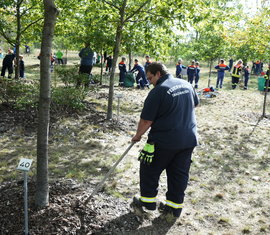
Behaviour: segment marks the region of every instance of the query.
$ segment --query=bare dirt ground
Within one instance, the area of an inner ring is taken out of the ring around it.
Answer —
[[[1,234],[23,234],[23,208],[22,175],[15,169],[21,157],[34,159],[29,182],[29,224],[30,234],[193,234],[220,234],[224,235],[249,234],[270,234],[270,173],[269,169],[270,157],[269,135],[270,129],[270,104],[269,95],[266,112],[269,118],[261,118],[262,112],[263,95],[256,88],[256,81],[253,77],[250,89],[245,91],[241,89],[229,90],[229,76],[225,81],[225,88],[214,98],[201,97],[201,104],[196,110],[201,145],[195,149],[182,216],[173,224],[166,223],[157,211],[142,218],[137,216],[129,207],[132,197],[139,192],[139,163],[137,159],[139,150],[143,147],[146,137],[132,148],[105,186],[85,207],[82,203],[90,194],[93,189],[128,146],[130,140],[136,129],[136,125],[148,90],[127,89],[115,87],[115,94],[122,94],[119,117],[117,113],[117,97],[114,101],[114,115],[112,121],[106,121],[106,111],[108,88],[103,87],[88,93],[88,111],[64,117],[53,117],[50,133],[50,156],[49,160],[50,180],[50,206],[38,211],[34,206],[36,154],[35,147],[36,138],[34,116],[32,125],[24,122],[28,114],[12,115],[1,107],[1,125],[9,125],[3,129],[0,136],[1,177],[0,196],[0,225]],[[162,202],[166,191],[166,177],[164,173],[161,178],[158,197]],[[207,79],[203,71],[200,87],[206,87]]]

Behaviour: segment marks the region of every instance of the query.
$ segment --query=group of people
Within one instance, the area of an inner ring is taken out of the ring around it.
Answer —
[[[226,65],[223,58],[222,60],[221,58],[220,62],[215,68],[217,71],[217,76],[216,89],[221,88],[222,88],[223,84],[224,77],[225,75],[225,70],[230,71],[232,79],[232,89],[235,89],[239,83],[242,71],[244,74],[244,88],[245,90],[248,89],[248,84],[250,77],[250,69],[248,65],[244,66],[242,60],[238,60],[235,65],[232,65],[232,58],[230,61],[230,66]]]
[[[50,56],[50,62],[52,67],[55,63],[58,64],[62,64],[62,65],[64,64],[63,59],[63,52],[59,50],[55,53],[51,53]],[[40,61],[40,53],[37,57]]]
[[[220,89],[223,87],[223,83],[226,71],[230,72],[232,80],[232,89],[235,89],[239,83],[240,78],[243,73],[244,79],[244,89],[248,89],[248,83],[253,69],[257,75],[262,71],[262,62],[260,61],[253,63],[253,67],[251,71],[248,65],[244,66],[242,60],[238,60],[233,66],[233,60],[232,57],[229,61],[229,65],[226,65],[224,59],[221,59],[218,65],[215,66],[217,73],[216,89]],[[128,72],[137,72],[136,77],[136,83],[137,87],[142,89],[149,86],[149,82],[146,76],[146,71],[147,67],[151,64],[150,57],[147,55],[145,58],[145,64],[143,65],[139,63],[138,59],[135,59],[133,68],[129,71],[128,71],[125,63],[127,58],[123,57],[118,65],[119,71],[119,86],[123,86],[126,76]],[[189,66],[183,66],[183,60],[179,59],[176,65],[176,78],[183,78],[183,71],[185,68],[187,76],[187,80],[190,84],[194,84],[194,88],[198,88],[200,77],[200,64],[198,61],[192,60]],[[85,72],[91,74],[93,63],[93,51],[89,47],[89,43],[85,48],[81,50],[80,54],[81,60],[80,73]],[[106,58],[104,54],[104,62],[107,62],[106,67],[106,71],[110,72],[112,65],[112,57],[106,54]]]
[[[189,83],[193,84],[193,80],[195,83],[194,88],[198,88],[198,85],[200,77],[200,65],[198,61],[192,60],[190,65],[188,66],[187,67],[182,64],[182,59],[179,59],[177,64],[176,65],[176,78],[183,78],[183,69],[186,69],[187,71],[187,79]]]
[[[2,63],[1,76],[4,77],[5,77],[6,73],[6,70],[8,73],[8,78],[12,78],[13,70],[14,72],[14,65],[15,67],[16,63],[14,63],[16,59],[14,58],[16,57],[14,52],[13,50],[9,48],[6,55],[4,57],[1,51],[3,60]],[[24,62],[23,57],[23,55],[21,55],[20,54],[18,63],[19,69],[19,77],[21,78],[25,78],[24,72],[25,70]]]
[[[263,68],[264,64],[261,60],[256,60],[258,61],[252,61],[251,74],[258,75],[262,72],[263,72]]]
[[[147,67],[151,64],[150,57],[149,55],[145,56],[146,61],[144,65],[144,66],[139,63],[138,59],[135,59],[133,68],[128,72],[132,72],[131,73],[137,72],[136,78],[135,78],[138,90],[139,89],[144,89],[145,87],[149,88],[149,83],[146,77],[146,71]],[[118,66],[120,72],[119,75],[119,86],[123,86],[126,75],[128,71],[127,72],[126,63],[125,65],[126,58],[124,57],[123,56]]]
[[[244,66],[242,60],[238,60],[233,66],[233,61],[232,57],[229,61],[229,65],[226,65],[224,59],[221,59],[218,65],[215,66],[216,71],[217,69],[217,74],[216,89],[220,89],[223,87],[223,83],[226,70],[227,71],[229,71],[231,75],[232,79],[232,89],[235,89],[239,83],[239,80],[243,73],[244,81],[244,89],[248,89],[248,84],[250,77],[251,72],[249,66],[248,65]],[[198,88],[198,84],[200,77],[200,67],[199,62],[192,60],[190,65],[185,67],[182,63],[182,59],[179,59],[177,64],[176,65],[176,78],[183,78],[183,70],[186,69],[187,77],[188,82],[192,84],[195,83],[193,88]],[[262,71],[262,62],[260,61],[255,62],[257,63],[253,63],[254,74],[259,75]]]

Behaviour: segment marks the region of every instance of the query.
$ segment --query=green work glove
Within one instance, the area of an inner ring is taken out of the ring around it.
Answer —
[[[144,150],[141,150],[138,160],[145,164],[151,164],[152,161],[154,156],[154,144],[152,144],[146,143],[143,149]]]

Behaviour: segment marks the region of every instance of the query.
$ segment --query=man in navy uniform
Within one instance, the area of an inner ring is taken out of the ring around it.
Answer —
[[[195,112],[195,108],[199,103],[198,97],[191,84],[184,80],[175,78],[167,72],[167,68],[161,63],[154,62],[147,67],[147,76],[150,82],[154,87],[149,93],[145,101],[136,133],[132,140],[134,142],[140,141],[143,134],[150,128],[147,142],[144,147],[139,156],[140,164],[140,188],[141,198],[134,197],[131,206],[136,209],[141,209],[156,210],[156,205],[159,180],[161,173],[166,169],[167,177],[167,182],[166,205],[162,208],[164,214],[172,216],[176,218],[180,216],[182,209],[186,187],[188,182],[190,165],[191,165],[191,157],[194,147],[198,144]]]
[[[149,65],[153,62],[150,61],[150,56],[148,55],[145,56],[146,61],[144,66],[145,70],[147,69],[148,65]]]
[[[185,67],[182,63],[182,59],[179,59],[177,64],[176,65],[176,78],[182,78],[182,74],[181,73],[183,69],[186,69],[186,65]]]
[[[224,76],[225,76],[225,72],[226,70],[230,70],[230,67],[225,64],[224,65],[224,61],[225,60],[221,59],[219,64],[216,67],[215,65],[215,69],[217,69],[218,74],[217,74],[218,76],[217,77],[216,88],[222,88],[223,84]]]
[[[135,62],[134,66],[130,72],[133,72],[138,71],[136,78],[137,87],[138,89],[141,88],[143,89],[145,86],[149,87],[149,86],[148,82],[146,78],[145,71],[144,67],[140,64],[139,64],[137,59],[135,59],[134,62]]]
[[[194,59],[191,63],[192,64],[188,66],[187,70],[188,82],[190,82],[192,84],[194,80],[197,70]]]

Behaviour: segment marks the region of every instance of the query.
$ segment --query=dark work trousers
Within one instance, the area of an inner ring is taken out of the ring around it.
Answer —
[[[22,69],[20,69],[19,74],[20,74],[20,78],[24,78],[24,70]]]
[[[239,77],[236,77],[232,76],[232,89],[235,89],[239,82]]]
[[[94,66],[90,65],[80,65],[79,71],[80,75],[81,73],[85,73],[90,75],[92,70],[92,67]]]
[[[194,79],[194,75],[192,74],[193,75],[188,75],[188,81],[191,85],[192,84]]]
[[[6,69],[8,69],[8,78],[11,78],[11,74],[13,73],[13,65],[11,64],[12,65],[3,64],[3,66],[1,72],[1,76],[5,77],[3,76],[5,76]]]
[[[137,86],[141,87],[142,88],[143,88],[148,85],[148,81],[147,80],[144,72],[138,72],[137,77],[136,75],[136,80]]]
[[[224,73],[220,73],[218,72],[217,80],[216,84],[216,88],[220,88],[218,87],[222,88],[223,84],[224,76],[225,74]]]
[[[86,74],[90,75],[92,70],[92,67],[94,66],[90,65],[80,65],[79,70],[79,74]],[[81,85],[81,81],[79,80],[78,79],[76,86],[77,87],[79,87]],[[88,81],[86,81],[85,85],[88,86],[89,86],[90,82],[90,76]]]
[[[244,83],[244,87],[247,88],[248,87],[249,75],[247,76],[245,76]]]
[[[121,72],[120,70],[119,77],[119,85],[122,86],[123,86],[126,74],[125,72]]]
[[[191,157],[194,147],[180,150],[172,150],[160,148],[156,143],[154,157],[152,163],[149,165],[142,163],[140,165],[140,183],[141,197],[151,198],[155,198],[158,192],[159,179],[162,172],[166,169],[167,179],[167,188],[166,199],[171,202],[178,204],[182,204],[184,200],[184,193],[186,189],[189,177],[189,172],[191,161]],[[152,206],[156,206],[156,202],[151,202]]]
[[[195,88],[198,88],[198,84],[200,77],[200,75],[195,75]]]
[[[61,63],[63,66],[63,59],[61,58],[57,58],[57,62],[60,66]]]

